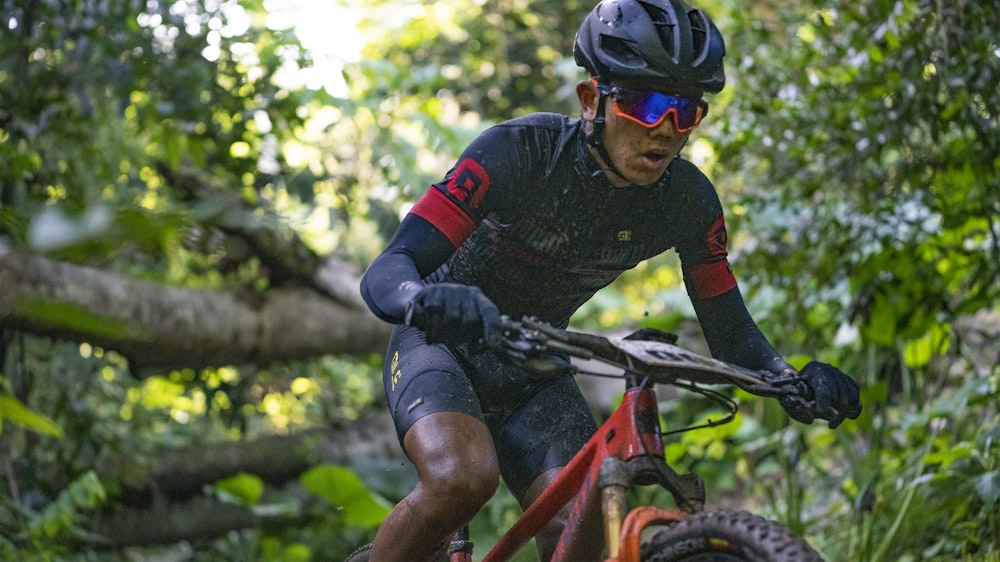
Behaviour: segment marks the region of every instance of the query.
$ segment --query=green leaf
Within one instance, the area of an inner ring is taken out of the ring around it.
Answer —
[[[966,443],[962,443],[955,446],[939,451],[931,452],[924,455],[923,462],[927,464],[939,464],[945,469],[958,459],[967,458],[972,455],[972,447]]]
[[[871,341],[884,346],[891,346],[895,339],[897,318],[893,306],[883,294],[876,295],[874,304],[871,310],[871,319],[866,331],[867,335]]]
[[[133,340],[137,338],[137,334],[127,322],[113,320],[94,313],[79,305],[64,302],[35,298],[25,298],[15,304],[15,312],[27,316],[40,323],[59,328],[63,328],[70,331],[104,337],[111,339]]]
[[[985,503],[989,505],[996,504],[1000,498],[1000,470],[994,470],[979,475],[974,478],[973,484],[980,498]]]
[[[263,493],[264,487],[262,479],[255,475],[245,473],[241,473],[234,476],[215,482],[215,487],[223,492],[236,499],[241,503],[251,506],[258,504]]]
[[[921,367],[927,365],[936,354],[942,354],[949,349],[948,331],[949,331],[948,325],[943,327],[939,324],[935,324],[921,337],[915,340],[908,341],[904,348],[903,355],[904,359],[908,366],[912,368]]]
[[[30,409],[14,397],[7,395],[0,395],[0,424],[5,420],[15,423],[37,432],[59,438],[63,438],[63,432],[59,425],[51,419]],[[2,424],[0,429],[2,433]]]
[[[389,512],[389,505],[384,500],[370,492],[360,478],[350,469],[333,465],[320,465],[309,470],[300,477],[301,481],[307,489],[325,499],[340,510],[347,524],[373,528],[378,526]]]
[[[81,475],[60,492],[57,498],[46,506],[42,512],[32,518],[29,524],[29,534],[36,543],[45,539],[50,539],[72,531],[82,512],[98,508],[106,502],[107,498],[106,490],[95,472],[91,470]]]

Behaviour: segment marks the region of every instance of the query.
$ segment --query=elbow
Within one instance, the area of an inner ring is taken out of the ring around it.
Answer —
[[[370,268],[362,277],[360,285],[360,291],[362,299],[373,314],[383,321],[399,325],[405,321],[406,311],[408,305],[422,287],[422,283],[411,280],[400,281],[400,277],[389,272],[380,272],[374,268]]]
[[[393,323],[398,323],[400,319],[395,318],[379,305],[379,300],[375,296],[375,292],[372,288],[367,271],[361,280],[360,287],[360,291],[362,299],[373,314],[380,319],[386,322]]]

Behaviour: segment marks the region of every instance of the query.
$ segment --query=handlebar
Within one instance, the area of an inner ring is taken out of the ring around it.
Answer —
[[[558,328],[536,318],[527,316],[517,321],[505,316],[501,319],[502,333],[499,344],[493,346],[514,363],[538,374],[593,374],[559,356],[569,356],[585,360],[596,360],[620,370],[623,376],[656,384],[669,384],[687,387],[700,385],[733,384],[754,395],[779,398],[799,402],[806,406],[813,402],[811,388],[798,373],[778,374],[767,371],[755,371],[699,354],[659,339],[617,339]]]

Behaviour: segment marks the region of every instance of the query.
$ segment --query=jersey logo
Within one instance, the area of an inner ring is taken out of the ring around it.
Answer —
[[[484,168],[474,160],[467,158],[459,163],[449,178],[447,184],[447,189],[450,195],[470,208],[477,208],[485,196],[490,182],[489,177]]]
[[[632,240],[632,230],[622,230],[618,232],[618,236],[617,238],[619,242],[628,242]]]
[[[402,378],[403,374],[399,367],[399,354],[396,350],[392,359],[390,367],[391,377],[391,390],[394,391],[398,382]]]
[[[708,250],[710,255],[715,256],[723,256],[727,255],[727,251],[728,237],[724,222],[724,218],[720,217],[712,225],[709,229],[707,234]]]

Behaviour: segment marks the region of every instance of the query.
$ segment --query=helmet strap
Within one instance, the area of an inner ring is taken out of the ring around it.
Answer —
[[[634,183],[621,172],[615,165],[604,144],[603,140],[605,129],[605,102],[608,96],[604,92],[599,92],[600,96],[596,115],[592,122],[593,128],[590,134],[585,136],[585,140],[587,144],[595,149],[602,159],[607,170],[630,183]]]

